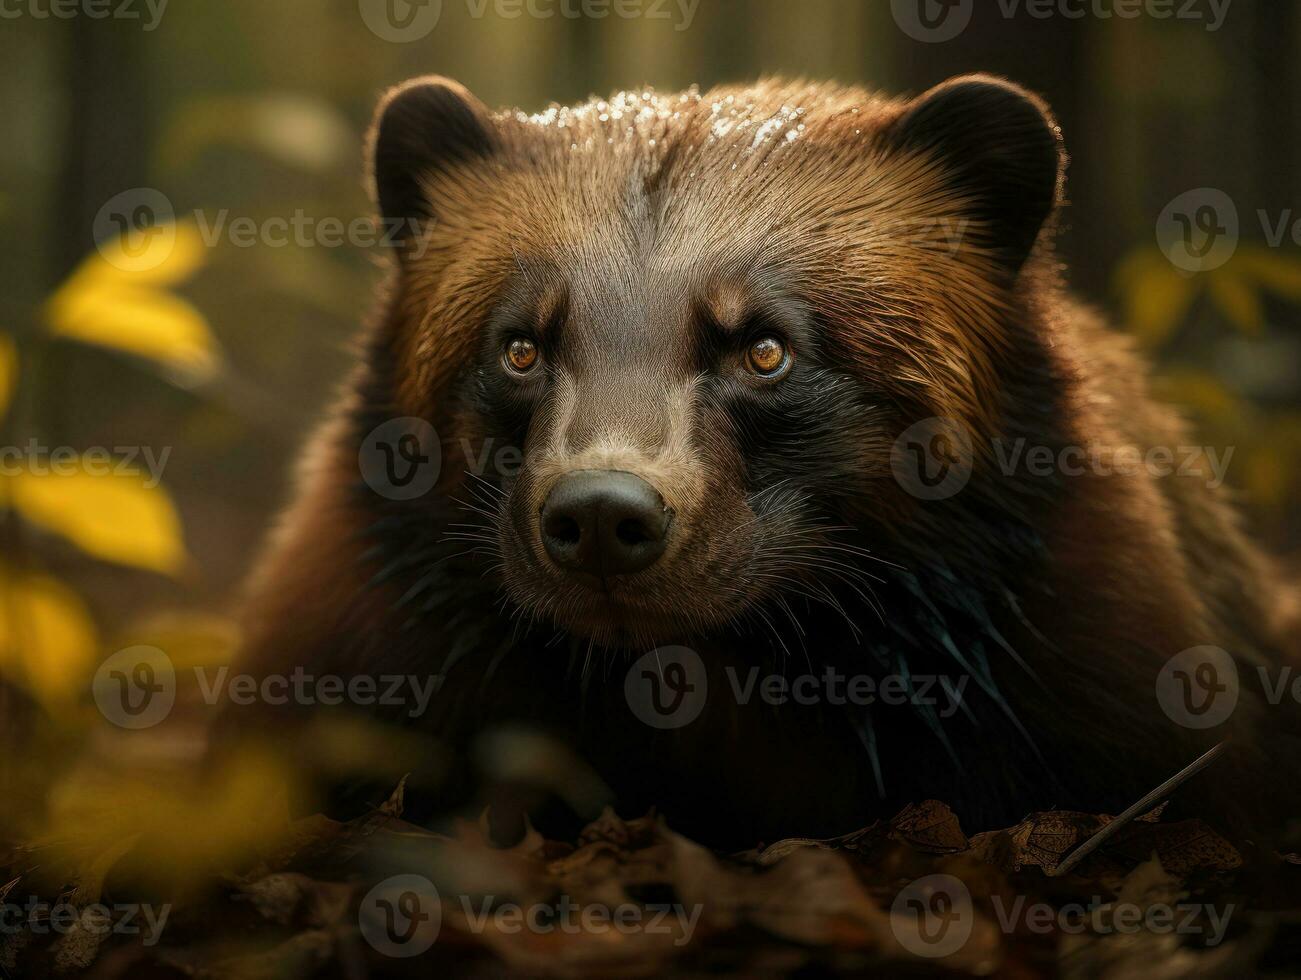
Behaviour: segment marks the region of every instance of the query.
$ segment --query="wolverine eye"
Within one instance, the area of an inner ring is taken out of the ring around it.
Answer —
[[[507,367],[514,372],[522,374],[531,371],[535,366],[539,358],[539,353],[536,345],[533,341],[523,337],[515,337],[508,343],[503,356],[504,361]]]
[[[763,336],[752,343],[747,351],[746,364],[751,372],[765,379],[772,379],[783,377],[790,369],[792,358],[786,346],[774,336]]]

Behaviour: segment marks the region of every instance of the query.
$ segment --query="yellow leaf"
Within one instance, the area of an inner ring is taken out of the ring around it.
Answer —
[[[17,357],[14,343],[9,336],[0,333],[0,420],[2,420],[12,397],[17,371]]]
[[[70,902],[79,906],[98,902],[102,896],[106,878],[120,860],[129,854],[139,844],[140,836],[136,834],[124,837],[111,846],[96,855],[79,869],[77,886],[69,898]]]
[[[1249,453],[1245,462],[1243,483],[1247,496],[1256,506],[1264,508],[1277,506],[1284,504],[1289,486],[1288,461],[1279,458],[1272,446]]]
[[[1145,346],[1154,347],[1166,340],[1186,313],[1197,288],[1195,277],[1175,268],[1158,249],[1144,249],[1132,253],[1122,262],[1116,273],[1116,281],[1121,294],[1126,326]]]
[[[50,815],[46,835],[36,844],[77,868],[114,866],[126,878],[179,888],[209,882],[211,874],[247,864],[251,858],[276,848],[290,833],[288,800],[298,783],[297,774],[273,753],[251,750],[236,754],[207,773],[194,766],[166,773],[101,766],[74,774],[50,793]]]
[[[307,170],[327,173],[345,164],[352,152],[353,137],[349,121],[325,100],[286,93],[252,96],[216,96],[188,101],[164,133],[158,152],[161,168],[168,170],[181,169],[210,147],[240,147],[263,153],[280,162]]]
[[[1263,312],[1258,294],[1254,286],[1240,271],[1238,267],[1231,263],[1207,273],[1210,297],[1215,305],[1235,327],[1244,332],[1255,335],[1260,333],[1263,325]]]
[[[1295,507],[1294,503],[1301,470],[1301,413],[1278,412],[1264,415],[1253,428],[1251,436],[1259,441],[1244,448],[1246,453],[1241,481],[1248,498],[1256,509],[1276,511],[1285,524]]]
[[[238,625],[231,619],[215,614],[196,611],[174,611],[152,615],[131,624],[120,639],[120,646],[143,644],[165,650],[176,671],[185,671],[199,667],[213,667],[230,664],[233,660],[239,641]]]
[[[25,519],[65,537],[90,555],[116,563],[171,574],[179,572],[186,559],[179,519],[168,494],[159,486],[150,486],[140,474],[100,475],[95,467],[76,463],[66,475],[25,471],[8,478],[12,504]]]
[[[1210,373],[1193,369],[1171,370],[1154,380],[1154,387],[1162,400],[1172,402],[1186,407],[1203,419],[1225,424],[1232,420],[1240,410],[1240,400],[1220,379]]]
[[[205,318],[189,303],[161,288],[186,280],[203,263],[207,250],[197,228],[191,223],[163,223],[142,232],[135,231],[101,243],[97,252],[88,257],[47,303],[46,315],[53,334],[150,358],[195,381],[208,377],[219,364],[219,351]]]
[[[92,676],[96,657],[96,636],[93,622],[80,598],[68,587],[52,577],[0,568],[0,671],[28,690],[43,704],[51,708],[68,704],[83,693],[88,679]]]
[[[157,224],[143,232],[135,231],[100,243],[96,252],[91,254],[72,275],[63,288],[79,286],[79,280],[106,281],[138,287],[159,287],[175,285],[191,277],[202,265],[206,256],[206,245],[194,223],[169,223]]]
[[[52,298],[48,307],[48,317],[53,332],[57,335],[142,356],[162,363],[195,380],[206,378],[215,371],[219,362],[216,343],[202,314],[185,300],[166,292],[128,285],[106,278],[88,277],[73,279]]]
[[[1293,299],[1301,299],[1301,257],[1258,246],[1240,247],[1233,260],[1242,272],[1278,294]]]

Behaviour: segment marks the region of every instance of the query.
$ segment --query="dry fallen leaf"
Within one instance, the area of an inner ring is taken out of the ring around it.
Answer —
[[[1110,821],[1110,816],[1086,814],[1070,811],[1049,811],[1032,814],[1014,828],[975,835],[971,840],[972,851],[1006,871],[1018,871],[1026,867],[1053,868],[1068,853]]]
[[[921,850],[932,853],[955,853],[966,850],[970,845],[961,828],[957,817],[947,805],[935,800],[927,800],[920,804],[907,806],[892,822],[891,836],[903,841]]]
[[[384,804],[346,823],[318,815],[295,821],[237,875],[234,867],[178,906],[161,945],[147,950],[115,936],[37,936],[25,931],[5,938],[0,965],[38,977],[54,968],[106,977],[278,978],[326,973],[346,976],[525,975],[574,977],[786,974],[806,970],[944,975],[1178,977],[1228,970],[1250,974],[1272,939],[1241,921],[1230,938],[1205,949],[1174,931],[1065,930],[1056,918],[1038,930],[1008,908],[1096,907],[1104,925],[1119,902],[1145,910],[1188,901],[1188,875],[1197,874],[1201,890],[1242,862],[1234,845],[1199,821],[1137,821],[1064,879],[1042,873],[1112,818],[1065,811],[1032,814],[1016,826],[967,838],[950,808],[933,800],[906,808],[894,818],[833,839],[785,839],[759,851],[725,857],[676,834],[655,814],[625,820],[609,809],[568,843],[546,839],[531,827],[513,846],[494,846],[483,820],[462,822],[451,837],[404,821],[405,784],[400,783]],[[388,957],[369,945],[359,927],[359,908],[373,886],[393,874],[418,874],[437,887],[440,928],[429,950],[408,960]],[[909,887],[928,878],[960,883],[969,930],[933,956],[915,942],[923,911],[898,902]],[[70,895],[82,904],[97,894],[114,855],[107,852]],[[534,921],[568,923],[573,927],[528,928],[532,908],[561,916]],[[37,887],[18,876],[4,888]],[[1277,868],[1288,874],[1294,866],[1281,856]]]

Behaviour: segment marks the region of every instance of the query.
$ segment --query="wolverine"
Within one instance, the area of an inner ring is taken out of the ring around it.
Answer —
[[[410,720],[449,764],[424,803],[430,817],[493,799],[476,747],[499,731],[537,731],[564,749],[625,816],[656,808],[676,829],[721,847],[848,832],[928,796],[950,803],[968,828],[988,829],[1053,806],[1116,813],[1223,740],[1229,753],[1195,781],[1198,814],[1248,821],[1295,802],[1296,706],[1271,700],[1255,675],[1284,667],[1296,638],[1291,599],[1202,458],[1163,473],[1121,462],[1194,442],[1177,416],[1149,395],[1144,367],[1125,339],[1066,293],[1053,247],[1067,166],[1060,129],[1040,98],[1001,78],[970,74],[902,100],[837,85],[779,81],[667,95],[644,89],[541,112],[491,111],[457,82],[434,76],[409,81],[382,97],[368,143],[369,178],[380,219],[404,231],[354,373],[304,457],[297,491],[249,585],[242,667],[250,672],[439,677],[428,711]],[[305,710],[237,712],[226,729],[291,741]],[[1069,459],[1078,446],[1116,466],[1029,466],[1030,460]],[[523,795],[535,820],[559,820],[569,804]],[[1232,711],[1207,707],[1232,687]]]

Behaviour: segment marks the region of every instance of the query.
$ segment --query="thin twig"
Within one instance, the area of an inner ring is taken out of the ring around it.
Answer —
[[[1216,759],[1227,746],[1227,741],[1222,741],[1186,767],[1148,793],[1099,830],[1070,854],[1052,870],[1048,872],[1048,876],[1055,877],[1065,875],[1135,818],[1149,811],[1158,802],[1169,796],[1173,791]]]

